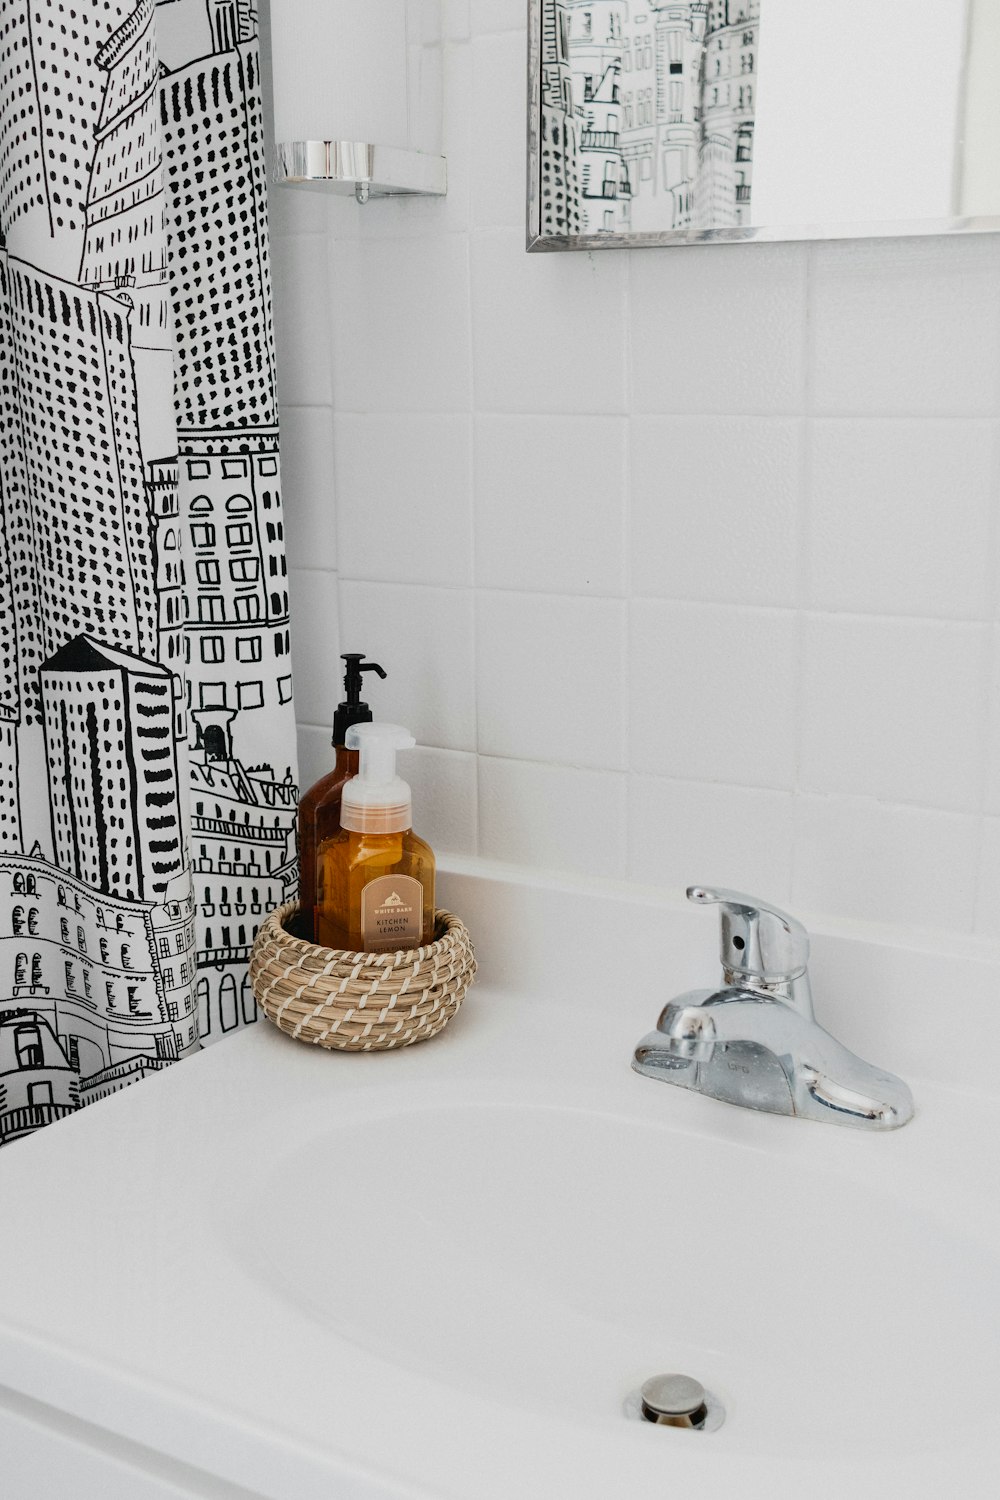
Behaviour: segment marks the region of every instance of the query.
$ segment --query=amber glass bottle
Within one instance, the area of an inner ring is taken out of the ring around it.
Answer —
[[[433,940],[435,858],[428,844],[410,829],[393,834],[371,834],[342,829],[320,847],[319,900],[316,913],[316,941],[328,947],[363,952],[391,951],[418,946]],[[420,891],[415,890],[407,882],[415,881]]]
[[[299,857],[299,935],[310,941],[321,941],[316,934],[315,913],[317,898],[317,850],[321,842],[335,834],[340,828],[341,797],[345,783],[358,772],[359,755],[357,750],[348,750],[345,744],[346,734],[353,724],[371,721],[372,714],[368,704],[361,701],[362,673],[374,670],[383,680],[387,674],[377,663],[364,661],[364,653],[345,653],[342,659],[347,663],[344,680],[345,701],[338,706],[334,720],[332,741],[336,754],[334,768],[313,785],[299,800],[298,813]]]
[[[318,895],[315,924],[316,940],[325,946],[362,952],[381,952],[416,947],[433,941],[435,910],[435,857],[426,842],[413,832],[409,786],[395,775],[395,750],[414,745],[413,737],[397,726],[371,723],[355,725],[347,734],[348,748],[360,747],[360,772],[344,786],[340,813],[341,829],[319,843],[317,854]]]

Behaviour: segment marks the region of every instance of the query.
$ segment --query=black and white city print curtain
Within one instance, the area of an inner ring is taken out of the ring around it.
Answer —
[[[240,0],[0,0],[0,1144],[6,1144],[171,1064],[255,1017],[247,975],[248,951],[261,916],[295,891],[296,772],[269,273],[262,107],[255,3]]]

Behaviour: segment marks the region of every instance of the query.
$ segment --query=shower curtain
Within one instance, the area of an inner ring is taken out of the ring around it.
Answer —
[[[269,274],[261,87],[255,0],[0,0],[0,1146],[162,1069],[256,1017],[245,968],[261,916],[295,891],[296,770]]]

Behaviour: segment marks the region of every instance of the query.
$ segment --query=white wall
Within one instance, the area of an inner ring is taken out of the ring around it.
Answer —
[[[452,186],[446,201],[355,203],[286,189],[276,193],[274,228],[297,701],[304,782],[325,768],[340,649],[374,652],[392,675],[371,691],[380,714],[412,725],[423,748],[411,756],[421,827],[439,848],[678,887],[692,880],[738,885],[802,911],[998,935],[1000,903],[1000,533],[996,520],[1000,405],[1000,240],[993,237],[719,247],[527,256],[523,248],[524,37],[522,0],[446,4],[446,142]]]

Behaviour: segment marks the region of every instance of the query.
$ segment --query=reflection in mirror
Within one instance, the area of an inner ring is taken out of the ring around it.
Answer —
[[[1000,228],[1000,0],[656,0],[533,0],[530,31],[529,172],[529,246],[536,249],[754,238],[782,239]]]

